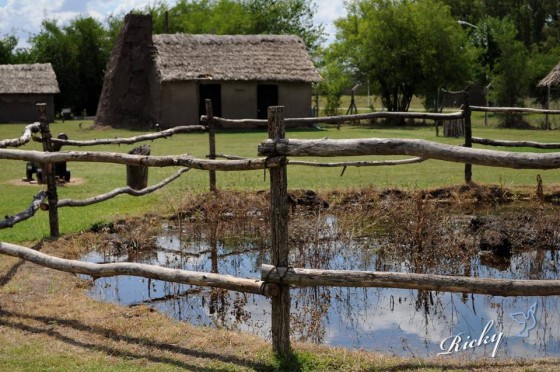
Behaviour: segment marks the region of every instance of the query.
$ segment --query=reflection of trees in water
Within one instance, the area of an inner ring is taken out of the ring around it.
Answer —
[[[557,278],[559,257],[558,250],[535,250],[516,253],[504,262],[489,261],[477,251],[476,240],[467,228],[423,200],[417,199],[412,210],[399,209],[392,212],[383,229],[376,230],[376,235],[368,235],[355,226],[369,228],[379,222],[358,217],[352,230],[345,230],[349,223],[319,212],[293,215],[290,224],[291,261],[295,267],[352,270],[398,271],[408,272],[489,277],[545,279]],[[320,343],[329,341],[329,328],[336,327],[351,335],[355,345],[362,345],[364,331],[375,337],[381,319],[389,328],[398,322],[406,322],[406,332],[413,332],[423,339],[425,349],[438,340],[433,339],[434,332],[457,333],[454,327],[461,323],[472,334],[479,332],[481,320],[491,316],[504,331],[512,327],[509,314],[513,308],[525,309],[532,298],[497,300],[491,297],[423,291],[362,288],[293,288],[292,293],[292,334],[296,339]],[[164,256],[165,266],[258,278],[262,262],[269,262],[268,229],[263,219],[219,219],[181,222],[180,249],[174,252],[169,249],[129,254],[131,260],[161,261]],[[267,333],[269,314],[268,300],[261,297],[218,289],[194,291],[188,286],[166,283],[159,292],[149,291],[150,299],[169,299],[166,306],[181,319],[212,326],[237,330],[250,330],[260,334]],[[539,298],[539,337],[532,341],[541,352],[560,349],[560,313],[558,298]],[[395,319],[399,315],[410,319]],[[380,218],[378,214],[369,217]]]
[[[424,210],[431,219],[403,214],[402,220],[393,222],[401,226],[394,237],[384,236],[384,244],[373,238],[362,237],[356,240],[337,229],[336,218],[330,215],[310,214],[292,221],[292,261],[296,267],[335,269],[400,271],[422,273],[439,273],[457,275],[488,275],[487,269],[480,272],[474,241],[464,229],[459,229],[450,217],[428,210],[424,202],[417,202],[417,210]],[[450,333],[468,304],[475,315],[476,307],[473,295],[465,294],[443,295],[434,291],[407,291],[408,295],[393,295],[391,290],[358,288],[317,288],[292,289],[292,334],[299,340],[321,343],[325,341],[326,329],[329,325],[328,313],[333,310],[340,319],[344,319],[344,326],[348,332],[356,331],[355,340],[360,338],[359,331],[365,323],[374,321],[377,312],[394,312],[396,307],[414,306],[415,311],[407,322],[414,324],[417,335],[424,335],[424,342],[427,349],[433,330],[445,323],[445,327]],[[535,274],[542,270],[544,260],[541,250],[532,262],[526,257],[520,258],[516,270],[522,269],[524,264],[526,275],[531,269]],[[222,304],[222,314],[228,311],[251,316],[240,309],[245,303],[228,299],[228,303],[232,310]],[[252,262],[256,270],[264,258],[266,251],[258,250]],[[503,308],[496,308],[496,320],[503,324]],[[235,256],[228,266],[241,266],[241,256]],[[396,239],[407,235],[409,240]],[[235,321],[240,321],[244,316],[237,316]]]
[[[328,311],[331,305],[331,300],[330,289],[322,287],[307,287],[292,291],[292,305],[291,309],[292,313],[290,328],[293,337],[301,341],[307,341],[317,343],[323,343],[325,334],[324,318]]]

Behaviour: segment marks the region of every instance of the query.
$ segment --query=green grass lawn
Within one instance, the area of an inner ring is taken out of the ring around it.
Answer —
[[[293,165],[288,169],[288,184],[290,189],[310,189],[315,190],[360,188],[364,187],[418,189],[462,184],[464,164],[430,160],[422,163],[399,166],[377,167],[349,167],[341,177],[341,168],[322,168]],[[93,223],[112,220],[142,213],[170,213],[189,194],[208,191],[208,172],[193,169],[165,188],[147,196],[135,197],[124,195],[106,202],[86,207],[59,209],[61,234],[76,232],[90,227]],[[364,125],[343,125],[339,131],[334,125],[325,125],[322,130],[312,129],[287,130],[287,138],[312,139],[327,137],[333,139],[366,138],[415,138],[460,145],[463,139],[435,137],[434,126],[389,127],[378,124],[374,126]],[[121,165],[69,162],[67,167],[72,171],[73,182],[58,189],[60,199],[81,199],[97,195],[125,186],[126,178],[125,166]],[[28,207],[34,195],[44,186],[38,185],[22,185],[18,181],[25,177],[25,165],[23,161],[0,160],[1,189],[0,212],[2,216],[18,213]],[[534,186],[537,174],[541,175],[546,185],[560,184],[560,173],[556,170],[518,170],[473,166],[473,180],[478,183],[498,184],[507,187]],[[240,130],[236,131],[220,131],[217,135],[217,153],[251,157],[257,157],[257,144],[268,137],[265,130]],[[484,126],[484,114],[476,113],[473,117],[473,135],[492,139],[529,140],[544,142],[560,142],[560,131],[500,129],[492,125]],[[152,155],[190,154],[203,159],[208,152],[208,136],[204,132],[176,136],[151,142]],[[137,136],[141,132],[111,129],[91,129],[91,122],[67,121],[51,123],[51,130],[54,135],[64,131],[72,140]],[[40,211],[35,217],[12,228],[0,230],[0,240],[13,242],[32,241],[45,237],[49,234],[47,213]],[[265,190],[269,187],[268,178],[263,171],[217,172],[217,184],[219,189]],[[0,124],[0,139],[15,138],[21,135],[26,124]],[[62,150],[128,152],[134,145],[83,147],[85,148],[66,147]],[[149,184],[154,184],[174,173],[175,168],[150,168]],[[404,157],[369,156],[352,158],[305,158],[314,161],[378,160]],[[41,150],[40,143],[31,143],[19,149],[32,150]],[[514,151],[534,151],[530,149],[518,149]]]

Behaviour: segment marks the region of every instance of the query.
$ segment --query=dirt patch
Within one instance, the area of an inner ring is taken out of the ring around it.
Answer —
[[[57,182],[57,186],[62,187],[66,187],[77,186],[81,185],[85,183],[85,180],[82,178],[74,177],[69,181],[67,182],[62,180],[58,180]],[[21,178],[23,179],[16,179],[8,180],[6,183],[10,185],[19,186],[35,186],[39,185],[36,180],[34,180],[28,181],[27,179]]]

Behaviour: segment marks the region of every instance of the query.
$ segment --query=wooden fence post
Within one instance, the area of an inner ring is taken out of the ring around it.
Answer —
[[[42,165],[43,176],[43,180],[46,180],[47,189],[50,235],[52,237],[60,237],[58,211],[58,199],[56,177],[54,170],[54,163],[46,163]],[[46,103],[38,103],[36,104],[39,114],[40,128],[42,140],[43,151],[48,152],[53,152],[53,144],[51,140],[52,136],[47,118]]]
[[[463,93],[463,100],[464,122],[464,132],[465,140],[464,147],[472,147],[472,136],[471,117],[471,113],[469,101],[469,91],[467,87]],[[464,173],[465,181],[467,184],[472,182],[472,164],[468,163],[465,163]]]
[[[213,116],[213,112],[212,103],[210,99],[206,99],[205,102],[207,120],[209,137],[209,152],[208,159],[216,159],[215,129],[215,122]],[[210,170],[209,175],[210,191],[215,193],[216,189],[216,174],[215,170]]]
[[[288,213],[287,174],[286,159],[282,156],[281,166],[276,168],[270,168],[271,202],[271,235],[272,265],[279,267],[289,267],[288,258],[289,254],[288,239]],[[272,297],[271,324],[273,351],[280,356],[287,356],[291,354],[290,337],[290,310],[291,302],[289,286],[282,283],[279,287],[279,296]],[[274,140],[285,139],[284,110],[283,106],[268,107],[268,131],[269,139]]]
[[[126,165],[126,174],[127,186],[135,190],[141,190],[146,188],[148,184],[149,167],[144,166]],[[128,154],[134,155],[138,155],[149,156],[151,153],[151,149],[149,145],[143,145],[136,147],[129,151]]]

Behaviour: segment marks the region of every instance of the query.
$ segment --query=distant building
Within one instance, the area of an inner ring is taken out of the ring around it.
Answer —
[[[214,115],[232,119],[253,118],[266,118],[268,106],[285,105],[285,117],[308,117],[311,111],[312,83],[319,82],[321,79],[300,37],[287,35],[198,35],[176,34],[151,35],[151,17],[129,14],[112,54],[107,71],[96,120],[97,124],[118,127],[146,128],[156,123],[163,127],[198,124],[200,116],[205,114],[204,99],[211,98]]]
[[[54,95],[60,92],[56,76],[52,68],[51,64],[20,64],[18,65],[0,65],[0,123],[13,122],[19,122],[26,123],[38,121],[38,111],[35,103],[47,103],[47,119],[54,122]]]
[[[548,88],[559,85],[560,83],[560,63],[559,63],[536,85],[539,87],[548,87]]]

